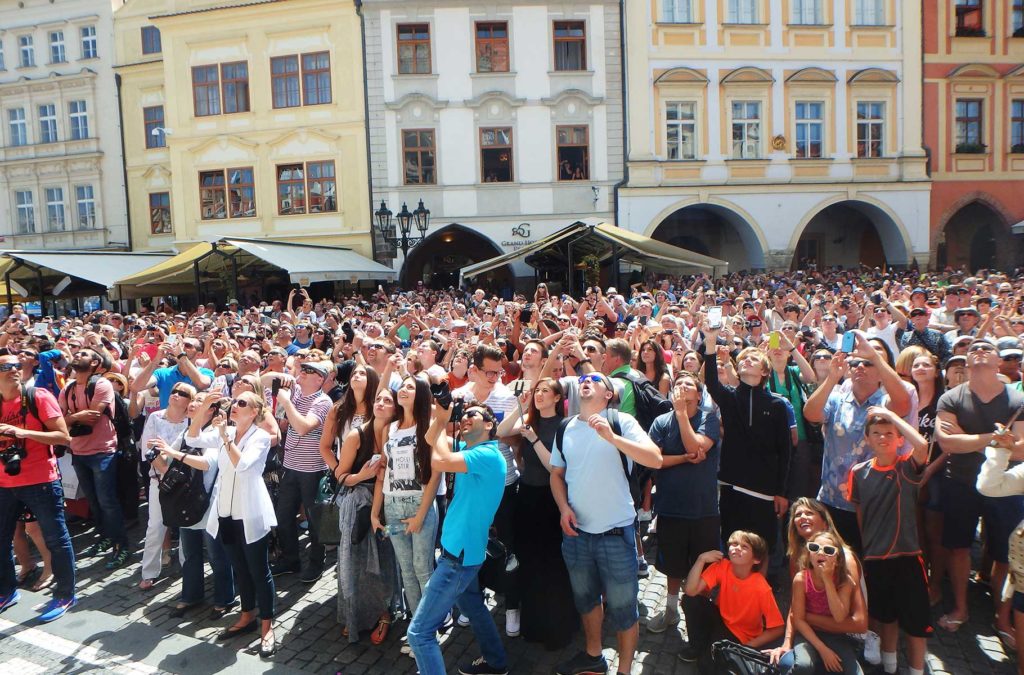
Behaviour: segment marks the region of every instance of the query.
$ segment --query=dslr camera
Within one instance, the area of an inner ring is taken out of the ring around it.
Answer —
[[[69,426],[68,431],[69,434],[72,438],[90,435],[94,429],[90,426],[80,422],[74,422]]]
[[[16,476],[20,474],[22,461],[27,455],[26,447],[16,444],[8,447],[0,453],[0,460],[4,465],[4,470],[7,475],[12,476]]]

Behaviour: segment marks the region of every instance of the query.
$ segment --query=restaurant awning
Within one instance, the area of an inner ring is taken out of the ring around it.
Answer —
[[[177,255],[152,267],[119,279],[117,283],[125,297],[146,297],[165,294],[187,294],[196,292],[196,284],[219,277],[234,278],[236,283],[226,291],[235,292],[239,275],[282,270],[287,273],[289,281],[303,285],[321,281],[348,281],[354,283],[364,280],[392,281],[397,273],[390,268],[367,258],[348,248],[231,237],[221,237],[212,241],[194,244]]]
[[[1016,235],[1020,234],[1024,234],[1024,220],[1023,220],[1011,226],[1011,233]]]
[[[698,272],[707,272],[716,276],[727,271],[728,262],[693,252],[605,223],[593,225],[577,222],[560,231],[509,253],[462,268],[463,277],[473,277],[518,260],[523,260],[536,267],[543,261],[557,261],[571,265],[586,255],[596,255],[603,260],[613,256],[620,260],[641,265],[647,268],[676,274]]]
[[[12,262],[2,273],[10,272],[13,277],[30,279],[35,276],[37,269],[42,271],[45,276],[63,275],[78,278],[108,289],[114,286],[117,281],[127,273],[132,274],[166,260],[171,255],[164,253],[140,253],[93,251],[27,251],[13,250],[4,252],[3,256]]]

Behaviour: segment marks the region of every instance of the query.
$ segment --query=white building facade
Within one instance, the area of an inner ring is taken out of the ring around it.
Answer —
[[[403,260],[400,250],[394,263],[406,285],[421,281],[438,287],[456,283],[460,267],[521,247],[579,220],[611,220],[613,208],[613,187],[621,180],[623,160],[622,60],[619,3],[609,1],[547,4],[540,2],[462,4],[442,1],[363,0],[372,194],[375,210],[383,199],[395,214],[405,202],[412,211],[421,199],[431,212],[429,235]],[[493,279],[498,285],[533,276],[533,269],[519,262]],[[389,261],[389,248],[378,244],[378,257]]]
[[[0,236],[3,249],[129,249],[117,91],[113,69],[113,12],[120,0],[1,0],[0,5]]]
[[[928,264],[929,188],[921,135],[921,4],[896,0],[642,0],[627,3],[627,183],[620,193],[617,223],[622,227],[731,262],[731,270],[827,266]]]

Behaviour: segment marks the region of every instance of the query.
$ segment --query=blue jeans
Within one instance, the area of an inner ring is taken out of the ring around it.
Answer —
[[[401,573],[401,577],[410,612],[415,613],[434,568],[434,557],[437,526],[437,514],[436,505],[432,502],[419,532],[411,535],[405,534],[393,534],[390,538]],[[396,497],[384,495],[384,514],[389,525],[400,524],[402,520],[415,516],[420,506],[421,496]]]
[[[205,543],[213,574],[213,603],[219,607],[231,606],[235,598],[234,579],[227,553],[221,543],[203,530],[180,528],[179,533],[183,558],[182,565],[182,587],[181,602],[188,604],[196,604],[203,600],[205,588],[203,547]]]
[[[123,515],[117,493],[117,461],[116,452],[91,455],[73,455],[72,464],[76,472],[81,488],[85,492],[96,527],[101,536],[110,540],[117,548],[126,548],[128,544]]]
[[[605,614],[610,625],[616,632],[631,629],[639,619],[637,599],[639,589],[637,573],[638,564],[634,525],[618,528],[620,534],[591,534],[580,531],[576,537],[570,537],[563,534],[562,553],[569,575],[575,606],[581,615],[587,614],[604,600],[606,606]]]
[[[29,508],[37,520],[42,532],[46,546],[51,554],[51,565],[55,580],[54,599],[69,599],[75,596],[75,559],[71,539],[65,524],[63,490],[60,481],[10,488],[0,488],[0,595],[7,595],[15,590],[17,582],[12,551],[14,534],[17,522],[23,510],[22,504]]]
[[[447,671],[436,635],[453,604],[457,605],[460,613],[468,618],[482,654],[488,664],[499,669],[505,669],[507,658],[500,636],[492,618],[485,605],[477,580],[480,565],[466,566],[442,549],[442,554],[425,590],[424,596],[407,630],[408,643],[414,654],[421,675],[445,675]]]
[[[824,671],[823,661],[815,648],[802,637],[798,636],[795,642],[794,649],[784,655],[779,664],[780,670],[787,675],[815,675],[815,673]],[[828,633],[820,630],[815,632],[820,640],[840,658],[841,662],[843,675],[863,675],[863,671],[857,659],[857,650],[850,636]]]

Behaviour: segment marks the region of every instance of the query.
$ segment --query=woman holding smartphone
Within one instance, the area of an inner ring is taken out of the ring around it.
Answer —
[[[339,623],[343,626],[342,635],[351,643],[358,642],[360,631],[372,629],[371,642],[377,646],[386,639],[392,619],[388,606],[394,592],[394,553],[389,539],[376,537],[373,532],[361,532],[359,511],[372,507],[375,486],[378,477],[383,473],[382,450],[387,429],[395,409],[394,396],[388,388],[379,390],[363,424],[352,427],[342,441],[339,458],[332,472],[342,489],[338,499],[341,541],[338,547],[338,581],[337,614]]]

